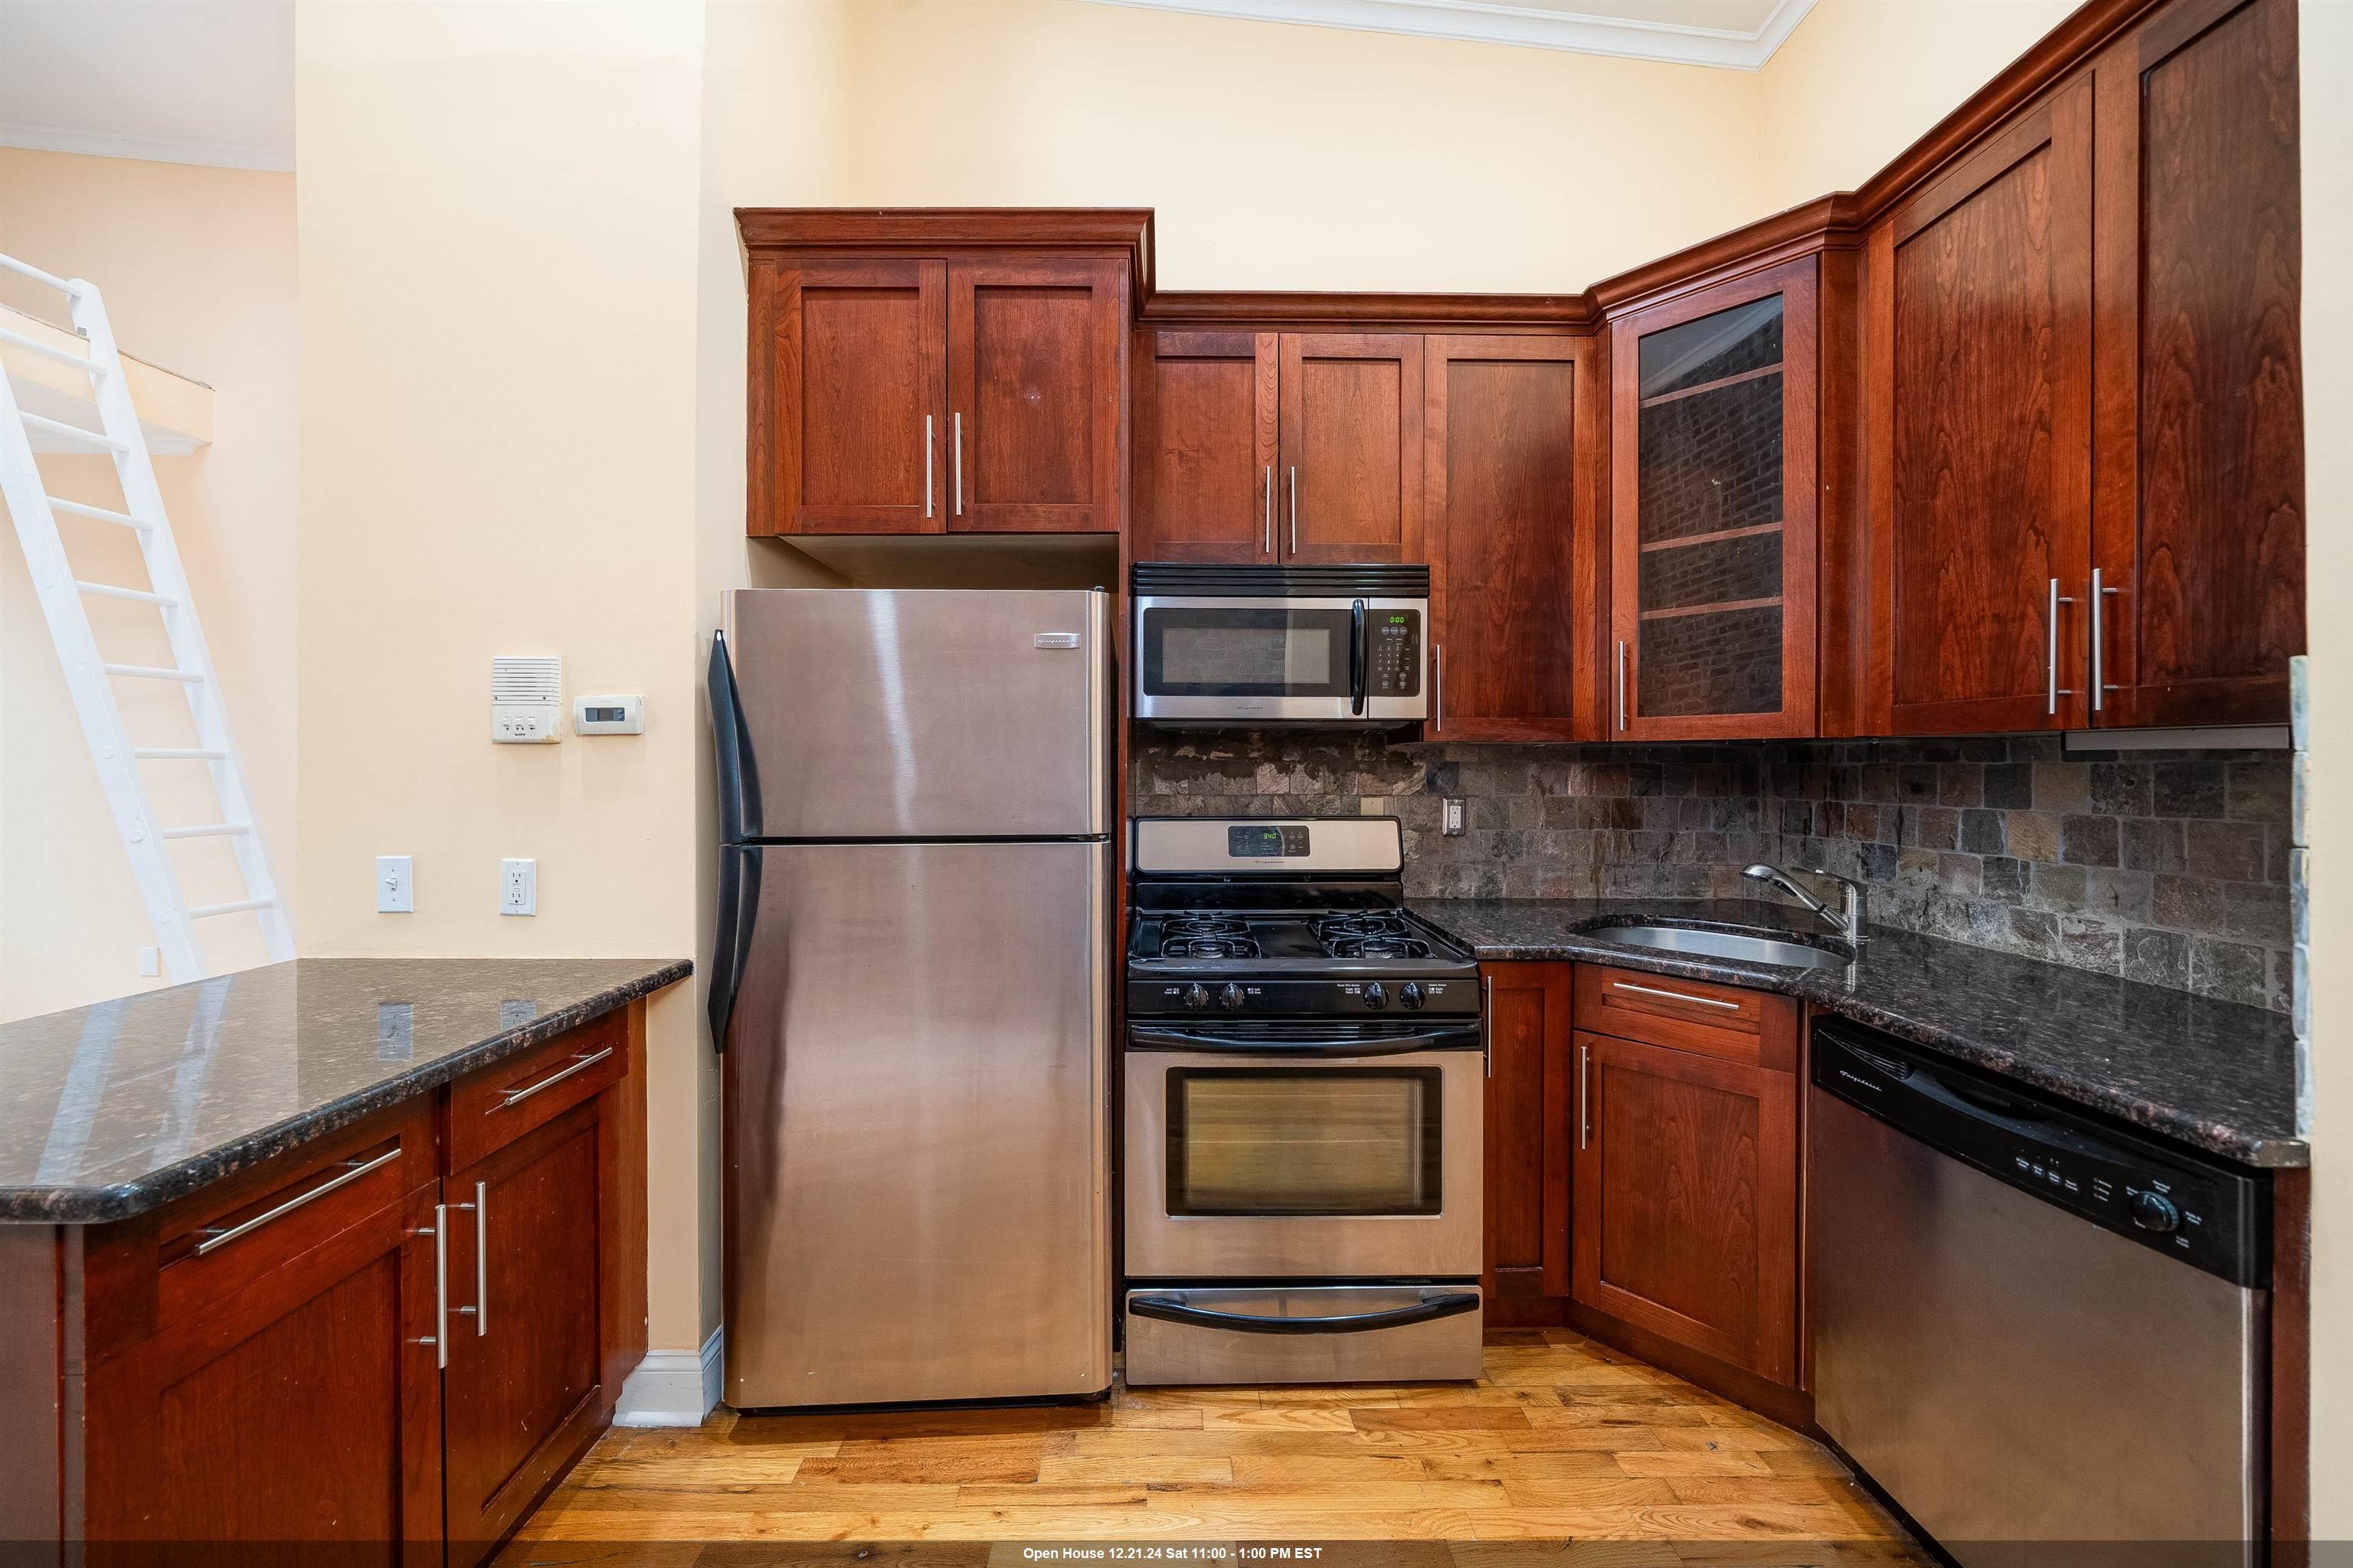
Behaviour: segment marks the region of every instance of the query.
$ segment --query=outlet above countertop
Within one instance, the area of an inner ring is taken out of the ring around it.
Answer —
[[[1787,993],[1928,1049],[2021,1082],[2209,1152],[2257,1167],[2307,1166],[2311,1150],[2295,1130],[2295,1045],[2289,1021],[2279,1013],[1895,929],[1872,927],[1860,961],[1848,966],[1799,969],[1624,944],[1591,934],[1603,927],[1634,923],[1708,925],[1779,931],[1835,946],[1811,915],[1764,902],[1623,898],[1558,900],[1413,900],[1409,906],[1489,961],[1569,959]]]

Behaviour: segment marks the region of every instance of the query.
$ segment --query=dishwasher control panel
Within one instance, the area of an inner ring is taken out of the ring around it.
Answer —
[[[2269,1183],[2265,1177],[2115,1126],[2094,1115],[1956,1063],[1933,1058],[1861,1026],[1825,1022],[1812,1031],[1811,1077],[1814,1085],[1920,1140],[2005,1182],[2130,1239],[2241,1286],[2269,1287]]]

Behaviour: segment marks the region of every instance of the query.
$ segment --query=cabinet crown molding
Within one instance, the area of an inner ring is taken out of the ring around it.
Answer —
[[[1145,207],[739,207],[733,210],[743,244],[754,254],[814,249],[886,255],[934,255],[967,249],[1050,251],[1122,250],[1129,256],[1133,297],[1140,301],[1151,295],[1155,275],[1154,208]]]

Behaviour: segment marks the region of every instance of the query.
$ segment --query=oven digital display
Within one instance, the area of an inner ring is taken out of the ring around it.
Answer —
[[[1227,626],[1178,623],[1169,625],[1162,634],[1159,668],[1165,680],[1175,684],[1259,688],[1322,687],[1342,679],[1337,673],[1335,639],[1331,629],[1316,626]]]
[[[1303,825],[1279,825],[1255,826],[1240,825],[1228,828],[1228,853],[1230,858],[1274,858],[1303,856],[1310,853],[1310,830]]]

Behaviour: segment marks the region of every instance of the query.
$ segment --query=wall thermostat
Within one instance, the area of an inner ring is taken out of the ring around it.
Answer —
[[[561,659],[556,657],[500,657],[493,658],[492,740],[502,743],[546,743],[561,738]]]
[[[574,728],[582,735],[635,735],[643,733],[643,697],[638,694],[602,694],[578,696],[573,705]]]

